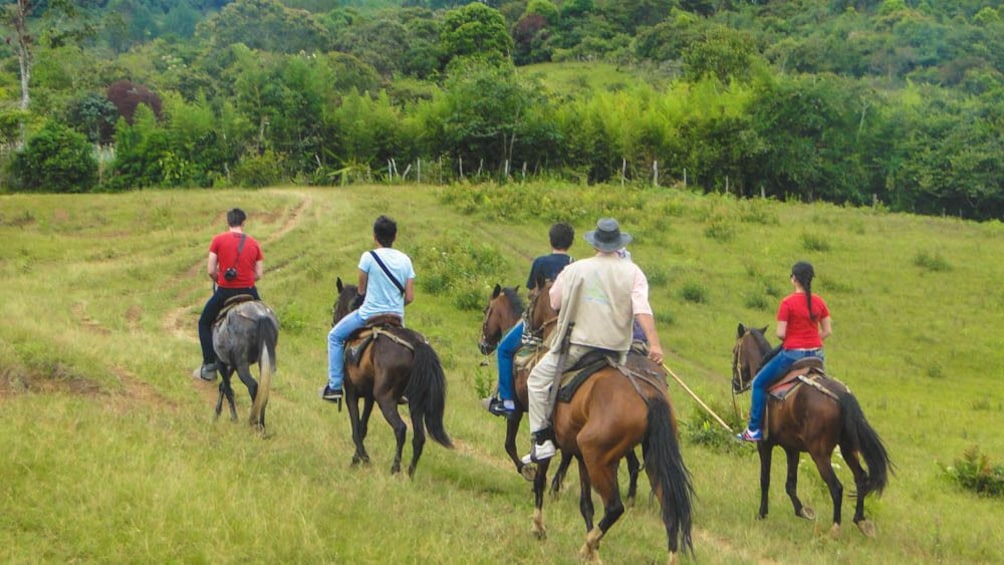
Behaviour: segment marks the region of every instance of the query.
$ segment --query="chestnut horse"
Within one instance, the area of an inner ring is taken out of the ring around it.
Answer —
[[[272,378],[276,370],[276,350],[279,328],[279,323],[272,310],[261,301],[255,300],[249,295],[238,295],[228,300],[218,320],[213,327],[213,339],[214,349],[219,361],[219,371],[221,379],[215,413],[217,419],[221,413],[224,397],[227,401],[232,420],[237,420],[234,395],[230,379],[235,371],[248,390],[252,403],[249,420],[251,425],[261,431],[265,430],[265,414]],[[259,363],[259,381],[255,380],[250,370],[250,364]]]
[[[483,355],[490,355],[496,349],[503,335],[517,323],[522,315],[524,307],[522,299],[518,296],[518,287],[506,287],[496,284],[491,298],[484,310],[481,335],[478,346]],[[528,408],[527,389],[528,370],[515,370],[514,385],[516,410],[507,416],[505,450],[521,475],[529,481],[535,478],[536,466],[524,464],[519,456],[516,441],[523,417]],[[629,483],[626,503],[631,506],[636,496],[640,462],[632,449],[627,456]],[[552,494],[557,495],[572,457],[562,451],[562,459],[550,485]],[[639,367],[649,361],[645,357],[632,352],[628,358],[628,365],[638,370],[649,370],[662,371],[655,363],[648,367]],[[550,306],[549,300],[535,301],[534,306],[542,308],[537,319],[544,320],[556,319],[556,313]],[[538,337],[543,339],[545,330],[549,336],[554,324],[547,324],[547,327],[537,328]],[[532,291],[535,297],[540,293],[545,281],[536,281],[537,288]]]
[[[872,491],[879,495],[886,486],[891,464],[882,441],[866,420],[859,404],[848,388],[838,381],[821,375],[820,379],[807,379],[789,392],[782,401],[768,395],[766,436],[758,445],[761,471],[760,475],[761,497],[758,518],[764,519],[768,512],[767,498],[770,480],[771,456],[774,446],[780,445],[787,455],[787,477],[785,489],[792,502],[796,516],[812,520],[816,517],[813,510],[803,505],[796,494],[799,452],[808,452],[829,490],[833,506],[831,536],[839,535],[843,487],[831,466],[831,454],[837,445],[854,478],[856,490],[856,507],[853,521],[866,536],[874,536],[874,526],[864,518],[864,500]],[[764,336],[766,328],[756,329],[739,324],[733,354],[733,391],[739,393],[748,389],[753,378],[765,362],[764,356],[773,349]],[[861,466],[859,455],[865,460],[867,472]],[[807,372],[796,367],[789,374]]]
[[[351,464],[369,463],[369,457],[363,444],[374,403],[378,405],[384,417],[393,429],[396,440],[396,450],[391,472],[399,473],[407,428],[398,411],[398,404],[403,396],[407,398],[413,430],[413,456],[407,471],[409,477],[413,476],[424,447],[426,426],[433,440],[448,448],[453,448],[452,442],[443,426],[443,419],[447,382],[437,354],[421,334],[397,325],[387,325],[364,329],[354,334],[346,343],[346,353],[368,339],[372,340],[362,352],[358,363],[345,362],[345,397],[351,423],[352,435],[356,450]],[[333,309],[333,325],[352,310],[359,293],[357,285],[345,285],[339,277],[336,284],[338,293]],[[360,398],[365,402],[360,416],[358,402]]]
[[[579,464],[580,508],[588,533],[578,555],[584,561],[599,561],[598,548],[602,538],[625,511],[616,474],[620,460],[628,456],[637,445],[642,445],[645,470],[654,493],[662,508],[661,516],[666,530],[670,563],[677,563],[679,549],[692,551],[691,522],[693,488],[690,476],[681,456],[675,418],[664,379],[621,366],[606,366],[590,376],[579,388],[569,402],[557,402],[553,411],[553,429],[556,442],[563,453],[573,456]],[[530,307],[531,329],[552,333],[558,317],[550,306],[549,283],[538,285]],[[533,519],[536,535],[545,537],[542,509],[549,459],[539,462],[534,484],[535,511]],[[594,528],[593,488],[602,499],[604,513],[598,524]]]

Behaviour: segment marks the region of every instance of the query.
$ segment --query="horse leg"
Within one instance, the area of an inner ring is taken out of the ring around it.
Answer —
[[[221,365],[221,381],[219,386],[220,394],[220,398],[218,404],[222,403],[222,398],[225,396],[227,400],[231,418],[231,421],[237,421],[238,417],[236,411],[234,393],[231,384],[231,380],[233,372],[233,368],[228,365]],[[217,415],[221,412],[219,406],[217,409]]]
[[[868,537],[875,537],[875,526],[865,518],[864,511],[864,501],[869,491],[869,479],[868,475],[861,466],[857,453],[849,443],[844,441],[841,445],[841,452],[842,456],[852,473],[854,478],[856,491],[855,495],[856,501],[855,512],[853,520],[863,534]]]
[[[556,471],[552,479],[550,490],[551,495],[553,499],[557,499],[559,496],[563,482],[571,461],[572,456],[562,451],[558,469]]]
[[[396,445],[395,456],[390,470],[393,475],[400,471],[404,444],[406,436],[407,427],[405,423],[398,412],[396,400],[392,398],[376,401],[385,419],[392,428],[396,439]]]
[[[810,520],[814,520],[815,516],[814,512],[811,508],[803,506],[797,494],[799,454],[798,450],[790,448],[785,448],[787,463],[787,474],[785,486],[785,490],[792,502],[796,516]]]
[[[543,505],[544,497],[547,481],[547,472],[551,459],[546,459],[537,463],[536,474],[534,480],[534,493],[535,509],[533,517],[534,528],[534,532],[537,538],[541,540],[546,539],[546,531],[543,521]]]
[[[589,480],[587,468],[580,457],[578,466],[580,478],[580,511],[584,519],[587,533],[592,530],[593,526],[594,512],[594,507],[591,494],[591,484]],[[567,467],[563,458],[562,463]]]
[[[626,508],[632,508],[635,502],[637,490],[638,479],[640,472],[641,464],[633,448],[626,456],[628,472],[629,472],[629,481],[627,497],[625,502]]]
[[[617,479],[617,461],[611,461],[599,453],[593,451],[588,443],[583,443],[580,433],[580,445],[583,451],[580,457],[585,463],[585,471],[588,476],[585,480],[591,483],[604,503],[604,513],[598,525],[589,529],[586,535],[585,541],[579,552],[580,561],[595,563],[600,561],[598,551],[599,544],[605,534],[625,511],[620,495]]]
[[[349,387],[345,387],[345,402],[348,412],[351,424],[352,438],[356,449],[352,459],[352,465],[365,464],[369,464],[369,457],[365,450],[364,441],[366,434],[366,421],[368,417],[371,405],[371,401],[367,398],[363,417],[360,418],[358,399],[354,390]]]
[[[829,488],[830,493],[833,506],[833,522],[830,531],[830,536],[836,538],[839,534],[841,519],[841,508],[843,487],[833,471],[830,459],[830,451],[815,450],[811,455],[822,478]]]
[[[768,513],[768,494],[770,483],[770,475],[773,445],[768,444],[765,440],[758,443],[758,451],[760,462],[760,479],[761,495],[760,506],[758,514],[758,519],[765,519]]]
[[[517,472],[521,474],[526,480],[531,481],[535,478],[535,470],[534,466],[524,464],[521,459],[517,450],[516,441],[523,416],[522,412],[518,410],[506,416],[506,427],[505,450],[513,463],[515,464]]]
[[[253,404],[257,395],[258,384],[251,374],[249,365],[245,362],[241,361],[237,367],[237,374],[248,390],[251,402]],[[250,425],[262,429],[264,425],[262,418],[258,415],[252,413],[249,421]]]
[[[407,471],[409,478],[412,478],[424,448],[426,440],[425,428],[423,419],[423,415],[413,413],[411,415],[413,434],[413,456]]]

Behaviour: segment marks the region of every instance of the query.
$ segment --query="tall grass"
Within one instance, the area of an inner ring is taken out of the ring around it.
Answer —
[[[816,205],[708,198],[668,188],[529,186],[286,188],[244,191],[137,192],[117,195],[0,196],[0,452],[0,562],[288,562],[405,563],[574,562],[584,534],[575,487],[545,505],[548,540],[536,541],[530,533],[531,491],[503,454],[504,421],[486,414],[478,402],[494,381],[494,358],[484,367],[476,346],[483,307],[494,284],[523,285],[531,258],[547,251],[547,226],[559,219],[571,220],[579,234],[571,251],[578,259],[591,254],[581,236],[602,215],[613,215],[635,236],[631,257],[651,275],[651,297],[668,364],[706,402],[735,424],[728,378],[736,324],[771,325],[777,300],[789,291],[787,271],[795,260],[812,260],[834,318],[834,335],[827,343],[827,366],[855,392],[870,422],[886,443],[898,470],[883,497],[865,503],[880,532],[877,540],[865,540],[848,523],[840,540],[817,537],[813,525],[795,518],[783,490],[784,466],[775,460],[769,519],[757,522],[758,465],[752,448],[730,445],[675,382],[669,386],[683,436],[683,455],[696,483],[695,544],[699,563],[993,562],[1001,560],[1000,502],[961,490],[943,478],[943,468],[975,445],[999,462],[1003,355],[994,332],[1003,303],[1004,264],[985,259],[1004,255],[1001,226]],[[458,445],[452,452],[428,443],[413,481],[388,475],[394,443],[391,430],[375,412],[367,440],[372,466],[349,467],[353,450],[347,416],[320,400],[336,276],[355,283],[359,255],[372,245],[371,221],[383,212],[399,220],[398,247],[415,258],[419,292],[405,323],[426,335],[441,356],[450,383],[445,426]],[[237,383],[240,423],[211,419],[217,386],[189,377],[199,360],[195,326],[210,289],[203,272],[209,237],[224,228],[224,211],[237,204],[249,212],[248,231],[263,243],[266,269],[259,291],[280,315],[278,368],[263,439],[245,424],[250,401]],[[655,506],[644,496],[608,533],[600,552],[609,563],[663,562],[666,537]],[[830,498],[804,457],[799,492],[816,510],[825,531]],[[791,230],[824,220],[826,230]],[[849,472],[840,466],[846,493],[853,490]],[[728,228],[707,232],[711,218]]]

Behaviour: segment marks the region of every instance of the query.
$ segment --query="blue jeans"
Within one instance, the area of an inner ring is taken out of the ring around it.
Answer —
[[[328,358],[329,374],[328,387],[337,390],[341,390],[344,377],[344,358],[345,342],[353,332],[363,327],[366,323],[360,316],[357,309],[344,316],[328,333]]]
[[[206,303],[200,316],[198,324],[198,329],[200,344],[202,350],[203,364],[216,363],[216,357],[212,337],[212,327],[227,299],[242,294],[249,294],[257,300],[261,300],[256,287],[244,288],[230,288],[216,287],[215,291]]]
[[[767,389],[785,375],[796,361],[808,357],[825,358],[822,348],[813,350],[783,350],[762,367],[755,377],[752,384],[752,401],[748,426],[751,431],[761,430],[766,406]]]
[[[504,335],[497,348],[498,374],[498,395],[501,400],[514,401],[514,357],[517,351],[521,347],[524,322],[519,321]]]

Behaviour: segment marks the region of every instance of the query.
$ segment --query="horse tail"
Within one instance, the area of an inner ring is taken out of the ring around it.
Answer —
[[[269,397],[272,377],[276,369],[276,360],[275,353],[278,335],[278,329],[273,319],[266,316],[260,316],[257,321],[257,331],[259,354],[259,363],[260,373],[257,391],[252,405],[250,417],[252,423],[261,424]]]
[[[408,399],[409,409],[416,419],[423,419],[430,435],[435,441],[448,448],[453,448],[452,441],[444,429],[443,420],[447,385],[445,375],[438,356],[433,348],[422,339],[414,343],[414,357],[405,394]]]
[[[891,465],[885,446],[873,428],[869,425],[857,400],[848,390],[839,394],[839,402],[841,410],[843,433],[847,439],[849,445],[860,452],[867,467],[868,476],[866,492],[857,493],[861,498],[872,492],[880,494],[886,486]]]
[[[660,396],[647,399],[648,410],[646,435],[643,439],[643,454],[646,470],[655,493],[659,496],[662,509],[662,519],[667,528],[670,550],[675,552],[678,541],[682,543],[682,549],[693,553],[693,545],[691,535],[692,517],[692,499],[694,492],[690,474],[682,459],[673,412],[668,400]],[[678,533],[679,539],[675,539]]]

